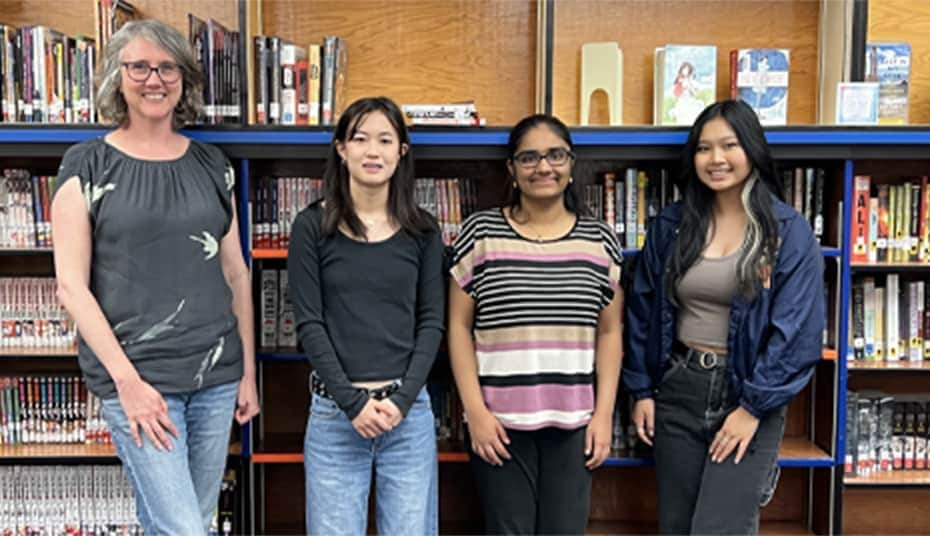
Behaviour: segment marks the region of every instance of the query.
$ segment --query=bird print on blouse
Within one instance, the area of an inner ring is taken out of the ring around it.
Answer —
[[[120,341],[121,345],[125,346],[147,341],[152,340],[177,326],[176,320],[184,306],[186,300],[182,299],[174,312],[145,331],[137,338],[127,341]],[[115,333],[123,326],[124,321],[113,327]]]
[[[227,165],[225,169],[224,176],[225,183],[226,185],[227,191],[232,191],[235,183],[235,175],[233,167],[231,165]]]
[[[215,345],[210,349],[202,362],[198,371],[194,378],[194,381],[197,389],[201,388],[204,381],[204,377],[207,372],[211,371],[222,355],[225,344],[225,337],[220,337]]]
[[[202,231],[200,238],[196,235],[189,235],[190,239],[199,243],[202,244],[205,256],[204,260],[209,260],[216,256],[219,250],[219,245],[215,237],[213,237],[208,231]]]
[[[83,194],[86,206],[89,212],[94,203],[98,201],[108,192],[115,190],[117,184],[113,183],[110,183],[98,186],[88,182],[83,187]]]

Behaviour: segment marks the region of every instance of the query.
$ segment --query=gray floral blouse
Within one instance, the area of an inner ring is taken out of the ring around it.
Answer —
[[[192,140],[187,151],[179,159],[164,161],[139,160],[106,143],[102,137],[70,147],[64,156],[58,174],[58,187],[76,177],[80,182],[92,229],[92,250],[90,288],[125,352],[143,379],[161,393],[184,393],[240,379],[242,372],[242,346],[232,308],[232,294],[220,266],[219,244],[231,226],[234,173],[225,155],[217,148]],[[83,339],[79,338],[79,362],[89,389],[100,398],[116,396],[115,385],[99,360]]]

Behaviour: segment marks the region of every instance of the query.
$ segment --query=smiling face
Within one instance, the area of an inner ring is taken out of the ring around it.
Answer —
[[[170,65],[178,69],[176,60],[165,50],[141,37],[136,37],[123,48],[121,55],[121,91],[129,112],[130,123],[141,120],[156,121],[164,120],[170,122],[175,108],[181,97],[184,82],[180,76],[174,81],[164,82],[157,72],[151,71],[144,81],[137,81],[130,76],[131,64],[135,64],[138,69],[143,62],[151,67],[165,66],[165,71],[170,71]]]
[[[507,162],[508,169],[515,180],[522,196],[537,201],[547,201],[556,197],[561,198],[570,181],[572,169],[572,158],[566,157],[563,162],[556,164],[550,163],[554,156],[570,152],[569,144],[545,124],[540,124],[528,130],[521,140],[512,159]],[[550,158],[538,158],[538,163],[531,165],[521,164],[521,154],[536,153],[536,155],[548,155]]]
[[[751,164],[736,135],[729,123],[721,117],[717,117],[706,122],[700,134],[698,143],[695,150],[694,159],[696,174],[703,184],[718,194],[742,187],[751,172]]]
[[[400,157],[407,152],[407,145],[400,142],[398,133],[385,114],[379,111],[373,111],[360,119],[353,134],[346,140],[336,144],[337,152],[345,162],[352,183],[359,186],[370,187],[386,186],[396,171]]]

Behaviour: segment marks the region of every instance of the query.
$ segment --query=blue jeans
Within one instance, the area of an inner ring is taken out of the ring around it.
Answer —
[[[238,382],[232,382],[190,393],[162,395],[168,406],[168,415],[180,434],[178,440],[169,435],[173,447],[171,451],[157,450],[141,430],[142,447],[137,447],[130,433],[127,418],[117,396],[102,401],[103,414],[108,424],[118,456],[125,466],[135,493],[138,517],[146,535],[166,534],[173,535],[201,535],[206,534],[216,509],[221,482],[227,459],[230,431],[237,398]]]
[[[306,531],[312,535],[361,535],[366,534],[369,490],[374,467],[377,511],[377,530],[380,535],[434,535],[438,533],[438,470],[434,419],[427,390],[423,388],[406,416],[396,428],[373,439],[366,439],[358,434],[347,417],[332,400],[314,394],[304,442],[306,493]]]

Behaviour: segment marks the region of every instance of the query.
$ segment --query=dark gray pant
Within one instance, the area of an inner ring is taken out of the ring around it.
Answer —
[[[574,430],[564,430],[551,427],[536,431],[521,431],[507,430],[510,443],[508,450],[512,458],[499,467],[488,464],[469,448],[470,464],[479,490],[484,513],[486,534],[584,534],[587,524],[590,505],[592,475],[585,466],[584,443],[586,427]],[[470,438],[466,438],[466,444],[470,445]]]
[[[711,442],[728,414],[735,408],[727,404],[726,366],[722,363],[711,369],[702,368],[697,356],[675,355],[671,366],[661,381],[655,401],[655,451],[657,478],[659,530],[661,534],[756,534],[758,530],[760,505],[772,496],[778,477],[777,458],[784,427],[786,408],[770,413],[761,420],[757,432],[739,465],[734,464],[735,452],[720,464],[711,462],[708,453]]]

